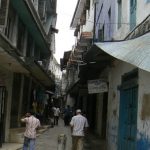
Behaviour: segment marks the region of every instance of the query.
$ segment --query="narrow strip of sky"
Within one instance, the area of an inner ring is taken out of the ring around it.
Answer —
[[[74,34],[74,30],[72,30],[70,29],[70,25],[75,9],[77,2],[77,0],[57,0],[57,23],[56,28],[60,30],[59,31],[57,35],[56,33],[56,50],[55,57],[59,64],[60,62],[60,58],[62,58],[64,53],[64,51],[68,51],[72,49],[72,47],[75,42]],[[70,15],[65,15],[68,14]]]

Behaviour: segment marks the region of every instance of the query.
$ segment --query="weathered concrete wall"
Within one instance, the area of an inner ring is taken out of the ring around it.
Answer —
[[[94,6],[95,8],[93,1],[94,0],[90,0],[90,9],[86,11],[86,23],[87,24],[83,25],[83,32],[92,32],[93,31],[94,21]]]
[[[118,129],[119,121],[119,111],[120,95],[118,89],[117,91],[117,86],[121,84],[121,77],[123,74],[128,72],[134,69],[135,67],[129,64],[121,62],[118,62],[116,66],[110,70],[109,83],[109,89],[108,108],[108,112],[107,131],[108,149],[111,150],[116,150],[117,148]],[[150,79],[150,73],[147,72],[142,70],[139,70],[139,78],[138,85],[139,83],[138,96],[138,105],[137,124],[137,146],[138,150],[145,149],[149,149],[150,147],[150,99],[150,82],[149,77]]]
[[[108,104],[108,112],[107,129],[107,133],[108,149],[111,150],[116,150],[117,148],[118,133],[119,117],[119,109],[120,97],[120,93],[117,88],[120,84],[121,86],[121,76],[126,73],[134,69],[135,67],[129,64],[122,62],[116,62],[114,65],[114,67],[110,69],[109,78],[109,87]]]
[[[9,134],[10,124],[11,110],[12,95],[12,89],[13,85],[12,87],[13,83],[13,73],[9,72],[7,74],[6,86],[7,94],[7,100],[6,105],[7,103],[6,108],[6,114],[5,129],[5,142],[9,142]]]
[[[72,97],[68,94],[67,97],[66,105],[70,105],[70,107],[73,107],[75,102],[74,98]]]
[[[139,70],[139,91],[138,96],[139,94],[138,109],[138,116],[137,125],[138,123],[137,130],[137,144],[138,150],[143,149],[150,149],[150,79],[150,73],[147,72],[142,70]]]
[[[144,0],[140,1],[142,0],[137,0],[137,21],[136,19],[138,25],[140,23],[150,14],[150,1],[148,0]]]
[[[102,113],[103,107],[102,109],[103,103],[103,94],[101,93],[99,94],[97,94],[96,110],[96,122],[97,120],[96,129],[96,133],[99,135],[103,134],[102,133]]]

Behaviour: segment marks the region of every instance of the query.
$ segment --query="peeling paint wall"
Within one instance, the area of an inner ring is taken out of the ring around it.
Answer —
[[[150,73],[147,72],[142,70],[139,70],[139,93],[138,110],[138,118],[137,135],[137,149],[139,150],[143,149],[148,150],[150,149],[150,79]]]
[[[135,67],[131,65],[120,61],[116,61],[114,64],[114,67],[110,69],[109,76],[109,87],[108,104],[108,110],[107,131],[107,135],[108,149],[111,150],[117,150],[118,139],[118,135],[119,117],[119,109],[120,97],[120,93],[118,89],[117,88],[120,84],[121,86],[121,76],[126,73],[132,71]]]
[[[109,78],[109,88],[108,107],[108,114],[107,129],[107,133],[108,149],[111,150],[115,150],[117,149],[118,141],[118,136],[119,116],[119,112],[120,94],[118,90],[117,91],[117,86],[122,84],[121,83],[121,76],[126,73],[132,71],[135,67],[129,64],[122,62],[116,62],[116,64],[114,67],[110,69]],[[141,150],[141,149],[145,150],[149,150],[150,148],[150,79],[150,73],[147,72],[142,70],[139,70],[139,78],[138,83],[139,87],[138,88],[138,105],[137,124],[137,150]]]

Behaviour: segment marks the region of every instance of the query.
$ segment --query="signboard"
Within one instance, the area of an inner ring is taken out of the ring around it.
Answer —
[[[107,82],[103,81],[99,79],[95,80],[89,80],[88,83],[88,92],[89,94],[100,93],[107,92],[108,90]]]

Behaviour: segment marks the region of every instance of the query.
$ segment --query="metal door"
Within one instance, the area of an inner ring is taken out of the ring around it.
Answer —
[[[5,106],[5,87],[0,86],[0,147],[2,147],[2,143],[4,142],[4,137],[5,139],[4,134],[5,136],[4,129],[4,120]]]
[[[136,25],[136,6],[137,8],[136,0],[130,0],[130,30],[132,30]]]
[[[137,92],[138,88],[136,87],[131,87],[133,88],[125,89],[121,90],[120,106],[119,121],[119,140],[118,138],[119,144],[118,149],[121,150],[136,150],[136,142],[137,124]]]

